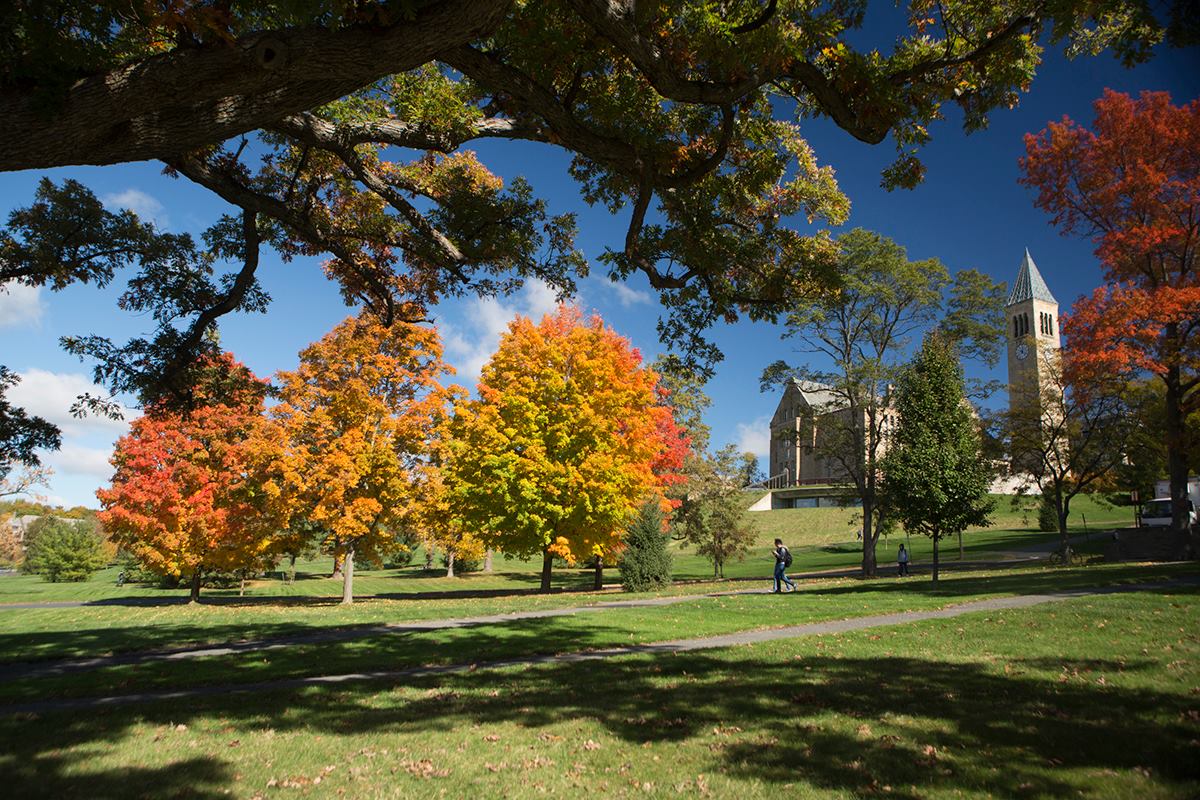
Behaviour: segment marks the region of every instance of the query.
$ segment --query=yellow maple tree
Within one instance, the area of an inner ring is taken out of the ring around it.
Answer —
[[[348,318],[323,338],[301,351],[299,368],[278,374],[281,402],[269,411],[277,427],[276,491],[287,517],[316,527],[325,534],[324,547],[343,566],[343,603],[352,603],[355,558],[377,561],[406,546],[408,535],[428,507],[431,442],[453,392],[440,382],[451,370],[442,362],[440,337],[432,328],[398,321],[387,327],[370,315]]]

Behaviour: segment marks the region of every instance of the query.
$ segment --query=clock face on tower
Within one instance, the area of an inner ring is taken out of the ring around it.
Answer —
[[[1022,342],[1016,346],[1015,353],[1018,360],[1025,360],[1029,353],[1029,348],[1027,344]]]

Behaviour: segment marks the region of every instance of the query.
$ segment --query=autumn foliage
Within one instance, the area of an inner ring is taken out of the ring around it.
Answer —
[[[537,323],[522,317],[513,322],[481,376],[478,399],[456,404],[445,469],[452,507],[488,544],[520,557],[543,555],[542,588],[548,590],[551,565],[556,555],[570,563],[609,556],[618,550],[631,515],[648,496],[661,496],[667,473],[677,468],[682,452],[670,408],[660,401],[655,373],[642,366],[639,352],[596,317],[586,320],[578,310],[563,306]]]
[[[239,390],[229,391],[217,380],[196,389],[201,404],[187,413],[152,407],[132,423],[130,433],[118,440],[112,461],[116,471],[110,488],[97,491],[103,509],[98,516],[113,543],[134,554],[145,567],[163,576],[190,577],[192,600],[198,597],[201,578],[206,571],[240,569],[257,560],[269,546],[268,533],[272,522],[264,495],[252,465],[256,459],[253,443],[263,426],[263,385],[255,382],[247,369],[226,353],[213,363],[213,375],[245,374],[252,381],[238,382]]]
[[[1174,495],[1182,499],[1188,466],[1184,459],[1184,419],[1200,406],[1200,278],[1196,261],[1200,243],[1200,100],[1176,107],[1165,92],[1143,92],[1137,99],[1109,90],[1094,104],[1095,118],[1092,131],[1066,118],[1036,135],[1027,135],[1022,182],[1038,190],[1036,205],[1051,214],[1063,233],[1090,236],[1108,282],[1077,302],[1063,323],[1069,357],[1066,367],[1071,384],[1084,387],[1104,381],[1108,376],[1150,371],[1164,382],[1166,391],[1168,459]]]
[[[323,338],[301,352],[298,370],[278,374],[282,402],[270,409],[282,450],[276,459],[280,498],[286,517],[316,525],[326,533],[325,549],[344,565],[344,602],[352,602],[353,569],[356,556],[374,562],[404,545],[404,531],[416,528],[422,515],[431,510],[430,463],[431,444],[451,394],[439,383],[449,368],[442,362],[440,338],[433,328],[398,322],[389,327],[368,315],[348,318]]]

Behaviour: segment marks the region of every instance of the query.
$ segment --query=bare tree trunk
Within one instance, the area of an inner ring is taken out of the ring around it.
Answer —
[[[540,591],[547,594],[551,588],[551,575],[553,563],[553,555],[547,548],[543,555],[543,565],[541,575]]]
[[[1189,470],[1184,447],[1187,436],[1185,419],[1181,409],[1183,400],[1180,389],[1180,367],[1176,365],[1169,368],[1165,381],[1166,385],[1165,401],[1167,461],[1172,513],[1172,529],[1186,531],[1189,527],[1187,483]],[[1177,325],[1172,323],[1167,326],[1167,340],[1177,339]]]
[[[932,579],[932,583],[936,584],[938,582],[939,574],[939,537],[935,536],[933,539],[933,558]]]
[[[189,603],[194,604],[199,602],[202,574],[202,567],[197,566],[194,571],[191,579]]]
[[[245,570],[240,571],[239,593],[239,597],[244,597],[245,591],[246,577]]]
[[[598,591],[603,589],[603,558],[598,555],[595,562],[594,583],[594,589]]]
[[[343,562],[343,594],[341,603],[345,605],[353,604],[353,585],[354,563],[354,545],[350,544],[346,550]]]
[[[451,578],[455,577],[454,569],[455,559],[455,554],[453,550],[447,550],[447,568],[446,577]]]
[[[876,576],[877,570],[876,542],[877,534],[873,527],[873,512],[868,503],[863,505],[863,520],[862,533],[863,543],[862,574],[863,578],[872,578]]]
[[[493,552],[491,548],[489,548],[485,551],[485,555],[483,571],[486,573],[493,573]]]

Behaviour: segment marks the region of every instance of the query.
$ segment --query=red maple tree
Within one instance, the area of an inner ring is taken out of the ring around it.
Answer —
[[[1165,383],[1168,467],[1176,528],[1186,527],[1186,417],[1200,407],[1200,279],[1196,261],[1200,243],[1200,100],[1176,107],[1166,92],[1143,92],[1137,99],[1108,89],[1094,104],[1095,118],[1091,131],[1067,118],[1025,138],[1026,156],[1020,160],[1022,183],[1038,190],[1036,206],[1048,212],[1063,233],[1090,236],[1108,283],[1078,301],[1063,322],[1072,383],[1091,384],[1104,375],[1151,372]]]
[[[252,443],[261,434],[264,386],[227,353],[213,360],[213,379],[196,388],[197,407],[183,412],[153,405],[131,425],[130,433],[118,440],[112,461],[116,471],[110,488],[96,491],[103,508],[98,517],[114,543],[133,554],[147,568],[161,575],[190,579],[192,602],[198,600],[202,575],[210,570],[233,570],[259,565],[268,552],[274,523],[252,467],[256,451]],[[236,386],[222,385],[231,374],[247,377]]]

